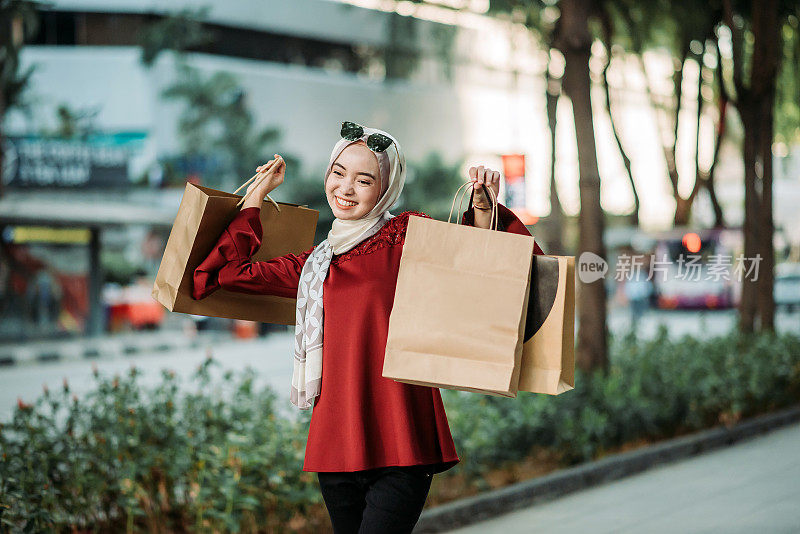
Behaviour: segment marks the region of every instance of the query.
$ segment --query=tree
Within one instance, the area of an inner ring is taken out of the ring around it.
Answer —
[[[578,153],[580,202],[578,255],[589,252],[605,259],[606,253],[603,241],[604,215],[600,202],[600,180],[595,143],[592,105],[590,97],[591,82],[589,68],[593,38],[589,28],[589,20],[596,16],[595,5],[591,0],[564,0],[548,3],[532,0],[491,0],[489,12],[510,14],[524,20],[527,27],[538,34],[542,42],[558,50],[564,58],[564,71],[560,86],[572,103],[573,117]],[[606,311],[606,292],[603,278],[591,283],[580,283],[576,302],[579,318],[579,327],[576,354],[577,365],[585,371],[604,370],[608,365]],[[553,97],[548,97],[548,117],[555,118],[555,111]],[[551,77],[548,81],[548,91],[555,92]],[[548,23],[550,19],[556,20],[554,24]]]
[[[563,0],[558,4],[561,12],[557,25],[554,43],[564,56],[565,62],[563,89],[571,101],[578,150],[580,203],[578,255],[589,252],[603,258],[607,257],[603,240],[604,228],[604,215],[600,201],[600,180],[595,143],[592,104],[590,96],[591,81],[589,72],[592,38],[589,28],[589,20],[592,15],[592,0]],[[604,369],[608,366],[606,311],[606,295],[604,279],[600,278],[594,282],[581,284],[577,303],[579,318],[579,325],[576,362],[585,371]]]
[[[280,137],[279,129],[271,127],[257,129],[252,113],[246,104],[246,95],[234,76],[226,72],[218,72],[208,75],[186,65],[181,65],[178,70],[178,79],[163,92],[165,98],[183,101],[184,107],[178,121],[178,130],[182,142],[184,154],[190,157],[215,157],[217,181],[212,184],[224,188],[235,187],[235,183],[242,182],[251,175],[254,168],[259,164],[272,159],[272,154],[267,153],[266,147],[277,142]]]
[[[227,72],[204,73],[188,64],[184,57],[186,52],[211,41],[212,35],[202,22],[208,11],[207,7],[196,10],[184,10],[158,20],[147,27],[140,36],[141,60],[145,66],[152,66],[162,52],[172,51],[177,57],[177,79],[162,92],[165,98],[183,101],[184,107],[178,121],[178,131],[183,147],[182,158],[196,166],[202,166],[211,177],[210,184],[222,188],[233,188],[250,176],[257,165],[272,158],[266,147],[277,142],[280,137],[279,129],[271,127],[258,129],[246,101],[246,93],[234,75]],[[290,156],[284,155],[287,164],[295,160]]]
[[[141,62],[149,68],[164,51],[172,51],[179,55],[208,43],[212,40],[212,33],[204,26],[203,21],[207,16],[209,11],[208,6],[197,9],[185,9],[157,20],[145,27],[139,36],[139,41],[141,49]]]
[[[5,116],[8,111],[21,104],[22,94],[33,72],[32,68],[20,73],[19,54],[26,39],[37,29],[37,13],[40,6],[38,2],[30,0],[0,0],[0,197],[3,193],[3,162],[4,132],[3,127]]]
[[[744,130],[743,144],[745,204],[744,223],[744,257],[746,261],[759,261],[758,276],[743,276],[742,296],[739,308],[739,328],[745,332],[752,332],[758,328],[763,331],[774,331],[774,250],[773,241],[774,229],[772,199],[772,149],[775,127],[776,86],[779,72],[782,48],[782,26],[789,15],[798,16],[798,2],[773,0],[734,3],[730,0],[723,0],[724,22],[731,36],[732,49],[731,74],[734,90],[731,101],[739,112]],[[749,47],[744,44],[749,32],[751,38]]]
[[[623,29],[614,34],[620,44],[634,55],[644,76],[646,95],[656,118],[662,152],[667,169],[667,175],[676,204],[674,224],[680,226],[689,224],[693,202],[704,188],[708,192],[715,216],[715,227],[725,226],[723,214],[714,190],[714,175],[721,145],[726,129],[727,94],[722,85],[718,85],[717,125],[715,129],[715,147],[712,162],[705,169],[700,162],[700,122],[707,102],[703,95],[713,84],[714,78],[719,83],[719,73],[705,63],[704,56],[717,50],[717,45],[714,30],[720,19],[721,9],[718,2],[696,2],[692,0],[644,2],[633,0],[606,0],[603,4],[605,32],[618,27]],[[688,196],[681,196],[678,187],[680,175],[677,163],[677,149],[679,134],[679,117],[689,103],[684,96],[684,72],[688,62],[694,62],[699,69],[697,89],[694,95],[696,107],[694,144],[695,148],[694,184]],[[672,95],[659,95],[647,70],[644,55],[645,51],[652,48],[669,52],[673,62]],[[604,40],[608,49],[611,39],[608,35]],[[612,20],[618,20],[620,24],[613,24]]]
[[[545,75],[545,89],[547,121],[550,140],[549,177],[550,203],[550,225],[552,229],[550,243],[550,254],[563,255],[565,251],[563,234],[565,216],[557,188],[555,171],[556,167],[557,138],[556,134],[558,101],[561,95],[562,77],[554,73],[552,53],[552,47],[548,54],[548,65]]]
[[[602,39],[606,53],[606,57],[602,72],[602,84],[604,92],[606,109],[616,144],[622,158],[624,167],[629,181],[634,199],[634,207],[630,217],[630,225],[639,227],[639,219],[640,201],[632,170],[631,160],[627,153],[620,135],[612,105],[611,91],[608,78],[608,72],[611,66],[614,30],[614,24],[606,3],[601,3],[598,7],[598,13],[602,29]]]

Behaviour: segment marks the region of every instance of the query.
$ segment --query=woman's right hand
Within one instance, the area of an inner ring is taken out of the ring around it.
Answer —
[[[250,207],[260,207],[265,197],[283,183],[286,165],[285,162],[280,155],[275,154],[273,170],[266,178],[258,178],[247,187],[247,198],[243,204],[242,209]],[[256,173],[260,173],[266,170],[269,163],[257,167]]]

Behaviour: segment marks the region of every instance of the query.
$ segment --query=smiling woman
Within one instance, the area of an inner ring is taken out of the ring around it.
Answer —
[[[333,164],[326,180],[325,187],[326,197],[335,217],[344,220],[354,220],[362,218],[374,208],[381,193],[381,185],[379,165],[376,155],[366,145],[365,141],[357,141],[345,148]]]
[[[398,382],[382,376],[388,329],[409,217],[428,215],[408,211],[395,216],[387,211],[399,198],[405,182],[406,164],[400,144],[389,133],[344,122],[340,140],[334,145],[324,177],[324,191],[335,218],[326,240],[299,255],[290,254],[267,261],[250,261],[261,245],[262,229],[259,214],[264,196],[283,182],[284,165],[276,156],[277,172],[253,187],[257,188],[217,242],[209,257],[195,270],[195,294],[209,295],[215,286],[234,291],[297,297],[296,341],[290,401],[301,409],[313,408],[303,470],[318,473],[320,486],[335,532],[411,532],[425,503],[433,475],[453,467],[459,460],[438,389]],[[469,177],[476,191],[499,188],[499,173],[479,167],[470,169]],[[527,229],[511,211],[498,203],[500,229],[529,236]],[[480,209],[486,199],[475,193],[476,212],[470,209],[461,217],[464,224],[488,228],[488,214]]]

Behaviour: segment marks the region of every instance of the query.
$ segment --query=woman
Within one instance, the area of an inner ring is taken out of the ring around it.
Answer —
[[[427,498],[433,474],[449,469],[459,461],[438,389],[402,383],[382,377],[383,358],[402,249],[409,216],[428,216],[412,211],[394,216],[387,211],[398,199],[405,183],[406,163],[399,142],[386,132],[346,122],[332,151],[324,179],[324,190],[335,219],[326,240],[299,255],[292,254],[259,263],[249,261],[261,245],[262,231],[259,215],[262,199],[282,183],[286,166],[277,158],[278,169],[270,178],[251,185],[248,191],[254,190],[206,259],[194,272],[194,298],[202,298],[220,287],[241,292],[297,297],[295,364],[290,399],[298,408],[313,408],[303,470],[317,472],[321,490],[335,533],[412,532]],[[482,192],[484,185],[499,193],[499,173],[480,166],[468,170],[473,183],[473,205],[463,216],[463,223],[488,229],[491,214],[489,201]],[[506,231],[529,235],[527,230],[511,211],[499,204],[499,226]]]

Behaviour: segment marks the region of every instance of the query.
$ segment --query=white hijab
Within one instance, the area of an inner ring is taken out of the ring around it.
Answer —
[[[376,205],[362,218],[354,220],[335,219],[326,239],[315,247],[302,269],[298,286],[295,338],[295,354],[290,397],[291,402],[302,410],[312,407],[321,390],[323,326],[324,322],[323,305],[323,287],[332,257],[348,251],[378,231],[393,215],[387,211],[398,200],[404,185],[406,173],[406,164],[402,149],[396,139],[385,131],[364,127],[364,134],[361,139],[365,141],[371,133],[380,133],[389,137],[393,142],[384,152],[374,153],[379,163],[381,186],[381,195]],[[324,177],[326,181],[333,164],[346,147],[360,140],[340,139],[333,148]]]

